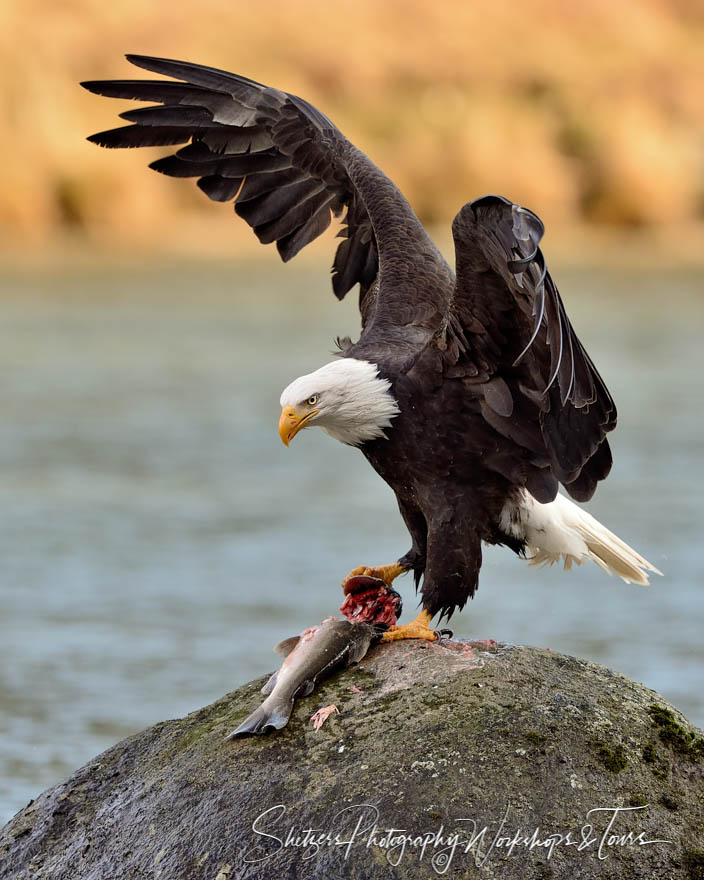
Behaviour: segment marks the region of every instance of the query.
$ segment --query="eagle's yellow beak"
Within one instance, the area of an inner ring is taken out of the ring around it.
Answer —
[[[299,414],[294,406],[286,405],[282,410],[279,422],[279,434],[284,445],[288,447],[290,442],[293,438],[309,421],[313,417],[318,414],[318,409],[311,410],[303,414]]]

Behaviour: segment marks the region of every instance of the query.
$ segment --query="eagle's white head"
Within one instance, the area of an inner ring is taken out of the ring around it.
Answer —
[[[311,426],[319,426],[331,436],[343,443],[355,446],[382,436],[400,410],[390,390],[390,382],[378,376],[378,367],[370,362],[349,358],[341,358],[323,366],[312,373],[299,377],[285,388],[280,399],[282,411],[279,423],[279,433],[286,446],[301,429]]]

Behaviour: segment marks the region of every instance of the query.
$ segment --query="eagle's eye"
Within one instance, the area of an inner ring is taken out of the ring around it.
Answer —
[[[308,405],[313,406],[317,404],[319,399],[319,394],[315,394],[311,395],[306,401]]]

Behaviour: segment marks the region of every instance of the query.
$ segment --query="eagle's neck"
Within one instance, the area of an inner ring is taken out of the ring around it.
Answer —
[[[342,358],[320,369],[330,371],[335,374],[335,384],[337,392],[334,409],[317,422],[328,435],[347,445],[360,446],[367,442],[384,436],[393,419],[400,411],[398,404],[391,391],[391,383],[378,375],[378,367],[372,363],[351,358]]]

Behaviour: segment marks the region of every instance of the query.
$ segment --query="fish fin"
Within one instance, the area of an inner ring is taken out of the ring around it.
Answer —
[[[272,703],[267,699],[234,730],[225,739],[231,740],[239,736],[250,734],[265,734],[270,728],[281,729],[288,723],[293,705],[293,701]]]
[[[369,642],[366,642],[360,643],[351,647],[346,666],[353,665],[358,663],[367,653],[369,646]]]
[[[284,657],[288,656],[296,647],[300,640],[300,636],[293,636],[280,642],[274,647],[274,651],[278,654]]]
[[[294,697],[296,699],[310,695],[313,691],[315,687],[315,681],[311,680],[307,680],[301,684],[299,688]]]
[[[261,693],[267,695],[271,693],[276,685],[278,676],[278,670],[273,673],[265,684],[261,689]]]
[[[369,649],[372,639],[375,635],[374,628],[366,624],[357,624],[361,628],[354,634],[358,637],[350,643],[349,656],[347,661],[347,665],[351,665],[359,662],[366,654]]]

